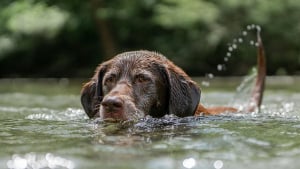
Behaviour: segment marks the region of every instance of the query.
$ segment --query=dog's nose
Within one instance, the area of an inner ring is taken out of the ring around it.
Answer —
[[[106,110],[106,111],[111,112],[115,112],[120,110],[120,108],[121,110],[123,106],[123,102],[121,98],[116,96],[108,96],[104,98],[101,104]]]

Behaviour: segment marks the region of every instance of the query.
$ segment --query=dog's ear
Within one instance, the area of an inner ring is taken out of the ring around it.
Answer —
[[[81,91],[81,103],[87,115],[91,118],[95,117],[95,116],[99,111],[99,107],[101,102],[103,98],[102,83],[103,77],[105,73],[106,69],[106,64],[101,64],[96,69],[94,77],[89,82],[84,85]]]
[[[81,91],[81,103],[84,109],[84,110],[89,117],[90,118],[94,117],[97,112],[97,107],[96,109],[97,103],[96,99],[95,101],[96,91],[96,82],[93,80],[90,81],[84,85]]]
[[[169,113],[181,117],[189,116],[193,116],[195,112],[200,101],[201,93],[200,89],[199,88],[195,82],[191,80],[191,78],[181,69],[172,63],[173,62],[168,61],[167,68],[169,84]]]
[[[102,101],[104,93],[103,95],[103,91],[102,88],[103,82],[102,84],[104,75],[106,73],[107,69],[108,62],[106,62],[104,63],[99,66],[98,67],[96,70],[96,74],[95,76],[97,77],[96,92],[96,97],[100,104],[101,100]]]

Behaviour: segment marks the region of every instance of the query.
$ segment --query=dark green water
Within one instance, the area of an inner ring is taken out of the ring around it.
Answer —
[[[230,114],[219,116],[188,118],[167,117],[160,119],[145,118],[133,124],[113,124],[103,123],[88,119],[81,108],[79,100],[80,82],[72,82],[64,80],[1,80],[0,88],[0,168],[34,168],[38,169],[45,168],[106,169],[114,168],[142,169],[181,169],[190,168],[213,169],[273,169],[277,168],[292,169],[298,169],[300,165],[300,93],[296,83],[291,86],[287,85],[279,88],[267,88],[261,113],[247,114]],[[202,99],[205,104],[214,105],[231,103],[236,105],[239,99],[234,90],[224,90],[225,86],[224,88],[204,89]]]

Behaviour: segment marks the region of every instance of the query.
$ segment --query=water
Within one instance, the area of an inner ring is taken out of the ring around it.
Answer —
[[[261,30],[261,26],[254,24],[249,24],[251,25],[247,25],[245,29],[241,31],[241,32],[238,36],[238,37],[233,39],[232,42],[228,43],[228,46],[226,54],[223,58],[223,62],[220,63],[216,65],[216,70],[220,72],[228,70],[227,69],[228,63],[231,57],[237,54],[235,51],[238,50],[241,45],[250,45],[247,47],[251,47],[254,46],[256,50],[259,45],[256,38],[252,39],[254,38],[250,35],[255,35],[259,32],[260,34]],[[209,87],[210,85],[210,80],[214,78],[212,77],[215,76],[211,73],[207,73],[206,75],[206,79],[202,79],[202,80],[201,84],[206,87]],[[248,44],[246,43],[246,44],[243,42],[249,42]],[[257,56],[255,55],[254,55],[255,57]]]
[[[261,169],[272,168],[298,169],[300,165],[300,104],[300,94],[298,88],[299,82],[278,88],[268,85],[261,113],[243,114],[228,114],[220,116],[195,117],[179,118],[169,116],[159,119],[147,117],[135,123],[114,124],[102,122],[98,120],[89,120],[81,108],[79,100],[80,83],[61,80],[36,81],[20,80],[14,81],[2,80],[0,86],[0,168],[33,168],[100,169],[120,168],[129,169],[156,169],[160,168],[169,169],[201,168],[212,169],[228,168],[233,169]],[[236,97],[234,87],[229,90],[223,88],[226,83],[220,83],[223,87],[203,91],[202,99],[206,105],[216,105],[227,104],[231,98]]]

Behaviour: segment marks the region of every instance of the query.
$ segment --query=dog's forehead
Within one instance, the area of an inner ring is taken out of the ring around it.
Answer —
[[[133,52],[128,52],[122,53],[118,55],[114,58],[114,66],[116,66],[123,69],[150,69],[154,66],[152,65],[163,63],[167,61],[166,57],[160,54],[155,52],[145,51],[131,51]]]

